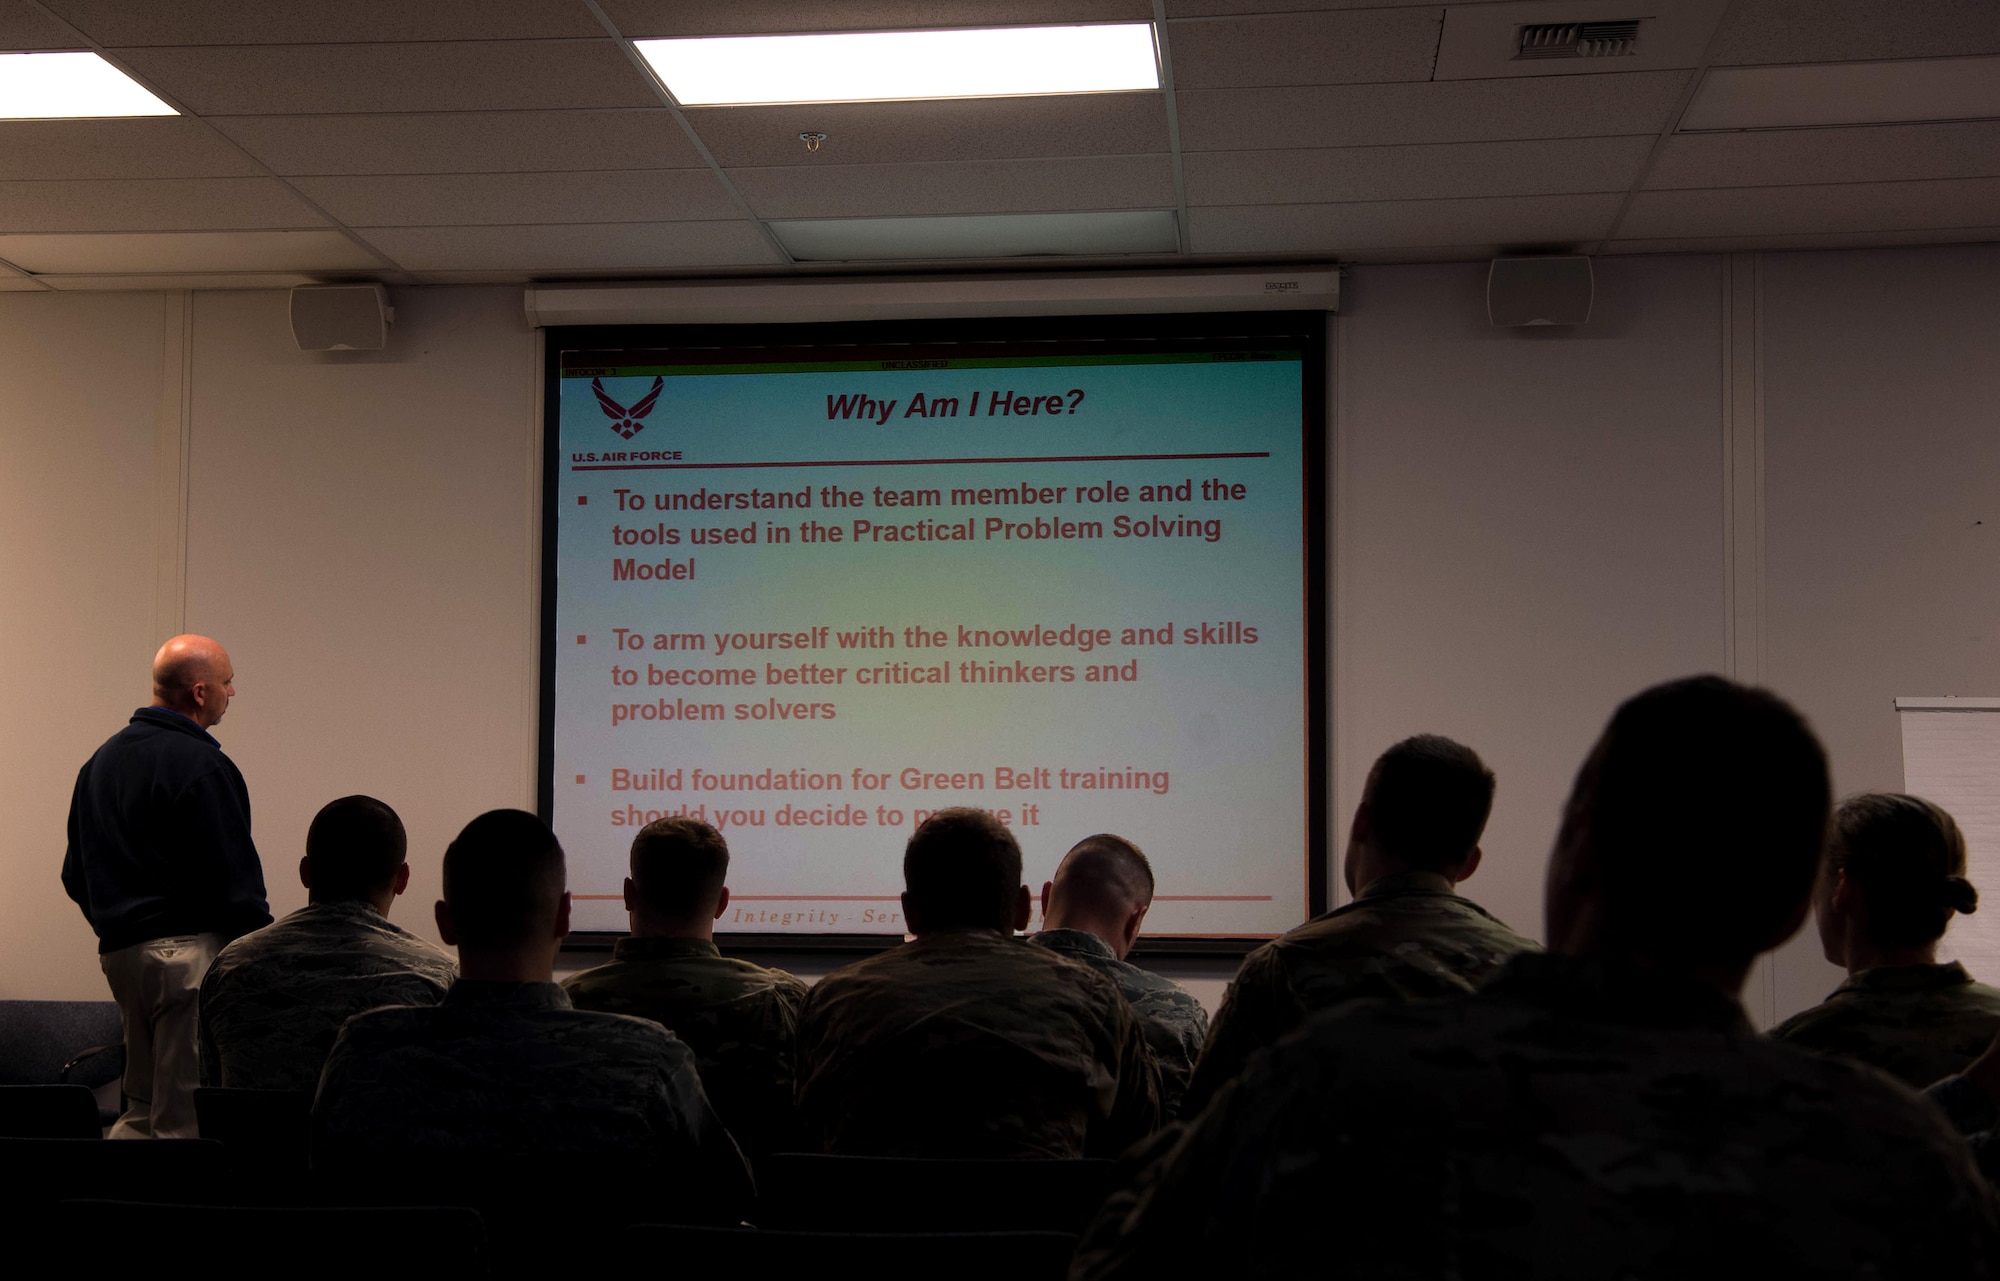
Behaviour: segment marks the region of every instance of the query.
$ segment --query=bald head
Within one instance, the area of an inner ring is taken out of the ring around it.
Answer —
[[[1065,856],[1052,881],[1044,889],[1044,923],[1047,928],[1083,930],[1107,942],[1121,959],[1128,953],[1153,896],[1155,882],[1150,863],[1134,843],[1113,834],[1097,834],[1077,843]]]
[[[183,634],[168,640],[157,653],[152,667],[153,705],[181,712],[205,729],[220,722],[233,695],[233,665],[226,650],[216,641],[203,635]]]

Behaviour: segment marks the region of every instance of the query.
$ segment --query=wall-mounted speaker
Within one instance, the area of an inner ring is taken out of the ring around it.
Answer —
[[[370,283],[294,287],[290,293],[290,323],[297,347],[304,351],[370,351],[383,349],[393,314],[383,285]]]
[[[1501,257],[1491,260],[1487,288],[1487,302],[1490,322],[1496,326],[1582,325],[1588,321],[1595,295],[1591,260],[1588,256]]]

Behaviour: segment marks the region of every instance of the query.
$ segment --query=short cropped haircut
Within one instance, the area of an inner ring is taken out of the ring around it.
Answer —
[[[1491,812],[1496,784],[1494,774],[1471,748],[1439,735],[1425,734],[1405,739],[1385,751],[1372,767],[1366,792],[1372,814],[1372,842],[1388,855],[1415,868],[1443,873],[1463,863],[1478,843]]]
[[[486,812],[468,823],[446,850],[443,863],[443,894],[462,944],[478,947],[508,947],[527,942],[542,930],[552,928],[565,885],[565,854],[553,832],[536,816],[519,810],[503,809]]]
[[[669,816],[646,824],[634,838],[630,852],[630,870],[639,901],[667,917],[679,918],[712,912],[726,879],[729,862],[728,846],[719,832],[708,823],[691,817]]]
[[[1801,918],[1821,859],[1829,819],[1830,787],[1826,754],[1800,714],[1770,692],[1706,675],[1649,688],[1620,706],[1581,769],[1564,815],[1562,842],[1588,848],[1610,928],[1634,945],[1687,961],[1740,963],[1782,940],[1786,927]]]
[[[366,795],[351,795],[329,802],[316,813],[307,833],[305,851],[314,897],[331,901],[366,898],[391,887],[407,856],[407,833],[398,815],[388,804]]]
[[[1150,906],[1155,888],[1154,873],[1144,853],[1133,842],[1113,834],[1103,833],[1084,838],[1069,850],[1053,877],[1051,908],[1074,904],[1094,913],[1119,916],[1135,907]]]
[[[1022,882],[1022,855],[1016,839],[1008,829],[983,810],[952,808],[935,812],[920,825],[906,843],[903,867],[911,912],[921,916],[926,930],[989,928],[1010,931]]]
[[[1854,796],[1841,803],[1835,811],[1827,858],[1829,867],[1843,871],[1864,905],[1868,939],[1880,948],[1920,947],[1941,938],[1953,913],[1972,913],[1978,905],[1977,891],[1966,878],[1966,840],[1953,818],[1936,804],[1907,794],[1877,793]]]

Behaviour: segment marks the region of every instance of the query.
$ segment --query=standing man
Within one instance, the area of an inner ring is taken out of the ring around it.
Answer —
[[[100,962],[121,1012],[127,1061],[123,1085],[127,1106],[111,1137],[192,1137],[196,1131],[192,1092],[199,1083],[196,1012],[200,983],[217,952],[231,939],[271,923],[261,866],[252,838],[249,799],[242,775],[207,730],[220,722],[233,695],[233,664],[220,643],[200,635],[181,635],[167,641],[153,660],[153,700],[102,746],[79,772],[70,813],[62,882],[100,939]]]
[[[1154,895],[1155,877],[1146,856],[1132,842],[1111,833],[1086,837],[1066,854],[1053,878],[1042,889],[1044,928],[1032,942],[1089,966],[1114,981],[1137,1015],[1144,1035],[1160,1066],[1161,1103],[1164,1120],[1175,1119],[1208,1030],[1207,1014],[1196,999],[1175,983],[1127,961]]]

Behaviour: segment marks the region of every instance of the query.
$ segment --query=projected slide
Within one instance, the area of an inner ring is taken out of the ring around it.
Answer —
[[[1121,340],[935,341],[912,325],[913,343],[741,345],[674,343],[568,349],[561,330],[551,334],[556,402],[549,468],[553,605],[544,779],[550,819],[569,853],[577,930],[624,929],[619,890],[636,828],[662,815],[689,813],[717,825],[732,847],[731,902],[719,927],[743,934],[900,934],[901,845],[926,814],[951,805],[986,808],[1017,833],[1037,888],[1072,842],[1097,831],[1125,834],[1149,853],[1159,882],[1147,933],[1214,938],[1274,936],[1309,916],[1309,634],[1311,508],[1304,404],[1323,393],[1302,338],[1159,335]]]

